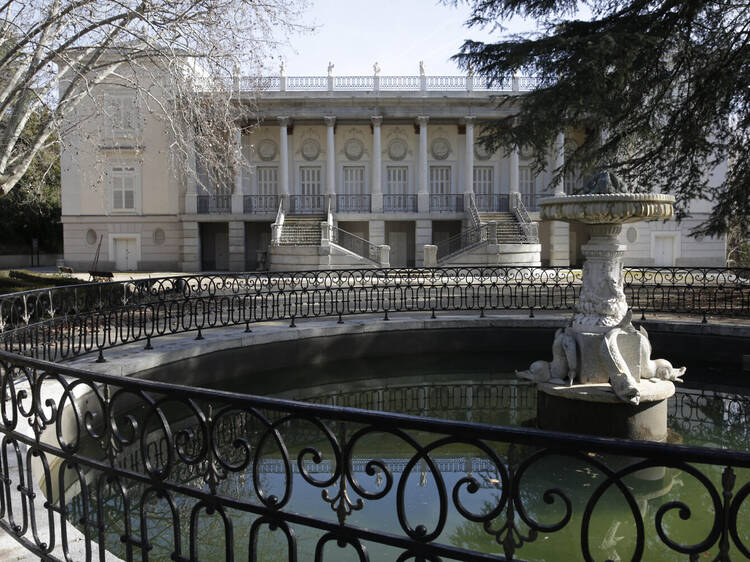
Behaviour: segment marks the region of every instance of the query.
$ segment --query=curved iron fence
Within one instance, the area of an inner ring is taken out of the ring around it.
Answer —
[[[403,311],[532,309],[565,310],[573,307],[580,287],[580,272],[568,269],[498,268],[455,268],[184,276],[33,291],[0,297],[3,350],[0,354],[0,433],[0,526],[38,557],[53,560],[105,559],[105,549],[124,559],[324,560],[346,553],[360,560],[488,560],[551,556],[561,545],[577,544],[576,559],[644,559],[710,556],[720,560],[750,556],[747,497],[750,493],[750,453],[719,449],[614,440],[264,398],[94,373],[55,362],[84,353],[167,334],[268,320]],[[625,270],[626,293],[636,311],[750,316],[749,270],[645,268]],[[677,471],[693,492],[660,501],[651,491],[639,493],[636,479],[655,470]],[[612,495],[620,500],[631,532],[627,548],[601,531],[600,513]],[[642,509],[644,494],[656,505],[652,511]],[[705,414],[696,408],[690,418],[700,422]],[[738,406],[728,406],[720,415],[732,415]],[[461,469],[455,458],[469,459]]]

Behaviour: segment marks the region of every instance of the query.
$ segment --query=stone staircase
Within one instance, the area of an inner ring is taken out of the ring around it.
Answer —
[[[491,213],[480,212],[480,220],[483,225],[490,222],[495,222],[497,226],[497,241],[501,244],[515,244],[524,243],[525,239],[521,226],[513,213],[509,212],[497,212]]]
[[[287,215],[281,230],[280,246],[319,246],[321,242],[321,221],[325,221],[325,216],[309,215],[301,216]]]

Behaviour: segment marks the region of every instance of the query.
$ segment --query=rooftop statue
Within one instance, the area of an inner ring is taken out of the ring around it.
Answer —
[[[421,77],[425,76],[425,74],[424,61],[419,61],[419,72]]]
[[[381,69],[377,61],[376,61],[373,66],[373,72],[375,76],[379,76]]]
[[[327,71],[328,77],[330,77],[333,75],[334,65],[331,61],[329,61]]]

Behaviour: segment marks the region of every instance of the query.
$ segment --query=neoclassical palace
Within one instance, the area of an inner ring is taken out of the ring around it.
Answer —
[[[79,269],[89,268],[98,252],[98,270],[294,270],[343,267],[428,266],[467,264],[568,266],[582,263],[580,248],[590,237],[585,226],[540,220],[537,205],[541,197],[572,192],[582,181],[573,175],[553,185],[553,171],[563,164],[566,152],[579,138],[561,133],[550,150],[548,172],[535,176],[524,148],[490,154],[477,141],[483,122],[508,114],[512,107],[497,108],[497,96],[520,96],[535,84],[530,79],[516,78],[490,90],[481,79],[471,76],[382,76],[377,72],[371,76],[273,77],[262,80],[262,95],[257,94],[257,79],[236,79],[237,89],[258,107],[258,124],[237,126],[235,137],[245,161],[231,186],[211,187],[197,160],[194,175],[170,169],[169,136],[162,121],[141,110],[133,92],[121,88],[107,93],[111,115],[97,123],[97,116],[66,134],[62,156],[62,190],[65,263]],[[688,220],[632,224],[623,229],[627,265],[709,266],[725,264],[725,239],[688,237],[688,233],[711,209],[706,201],[694,201]]]

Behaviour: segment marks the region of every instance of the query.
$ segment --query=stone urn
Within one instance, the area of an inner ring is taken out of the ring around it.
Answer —
[[[685,369],[675,369],[667,360],[651,359],[651,347],[646,330],[633,327],[630,310],[623,291],[622,260],[626,247],[618,242],[618,236],[624,223],[672,218],[674,198],[669,195],[628,192],[622,181],[607,171],[592,177],[581,195],[557,196],[539,201],[541,219],[591,224],[592,238],[581,248],[585,258],[580,295],[576,310],[567,327],[558,330],[553,343],[552,362],[538,361],[517,375],[538,382],[538,421],[542,428],[618,437],[657,440],[666,439],[667,399],[674,394],[674,380],[680,381]]]

